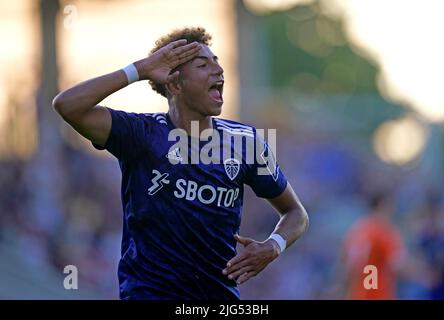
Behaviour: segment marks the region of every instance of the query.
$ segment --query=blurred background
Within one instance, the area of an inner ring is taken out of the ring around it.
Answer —
[[[118,299],[117,265],[120,254],[122,212],[120,200],[120,172],[117,161],[104,152],[96,151],[52,110],[51,101],[58,92],[86,79],[118,69],[147,55],[157,38],[178,27],[203,25],[213,36],[213,48],[225,70],[224,116],[263,128],[277,128],[277,159],[310,215],[310,229],[302,238],[260,274],[240,287],[242,299],[341,299],[359,297],[350,283],[362,281],[362,267],[367,264],[380,264],[379,279],[394,288],[384,297],[398,299],[444,299],[443,129],[444,113],[444,64],[443,21],[440,15],[444,7],[441,1],[362,0],[145,0],[0,0],[0,209],[0,299]],[[105,99],[103,104],[116,109],[139,112],[167,111],[167,101],[152,91],[146,82],[138,82]],[[241,234],[260,240],[266,239],[278,220],[276,213],[247,188]],[[76,265],[79,272],[78,290],[64,290],[65,265]],[[375,194],[385,201],[375,201]]]

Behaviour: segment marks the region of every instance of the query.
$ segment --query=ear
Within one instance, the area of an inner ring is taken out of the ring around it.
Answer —
[[[179,78],[178,73],[176,74],[172,74],[175,76],[173,77],[172,77],[171,81],[168,81],[165,85],[165,87],[169,95],[172,96],[179,94],[181,92],[182,88]]]
[[[172,96],[176,95],[180,93],[182,88],[178,81],[173,81],[175,82],[170,82],[166,84],[165,85],[166,89],[168,92],[170,96]]]

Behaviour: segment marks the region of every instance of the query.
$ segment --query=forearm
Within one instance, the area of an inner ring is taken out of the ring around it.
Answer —
[[[53,105],[57,112],[63,116],[68,118],[74,115],[80,115],[88,111],[95,106],[101,101],[113,93],[123,88],[128,85],[128,80],[123,70],[120,70],[82,82],[60,93],[54,98]]]
[[[235,279],[239,285],[257,274],[280,255],[281,250],[277,241],[270,238],[263,242],[259,242],[252,239],[235,235],[235,240],[245,246],[245,250],[227,262],[227,266],[222,270],[223,274],[228,276],[229,279]],[[308,226],[308,216],[301,204],[297,201],[300,205],[294,206],[287,210],[280,210],[281,218],[276,226],[274,232],[282,236],[286,241],[286,248],[293,243],[305,232]]]
[[[281,213],[281,217],[274,230],[273,233],[276,233],[283,237],[286,241],[287,247],[294,243],[297,239],[301,237],[303,233],[307,230],[309,223],[309,219],[306,211],[303,206],[299,202],[298,206],[287,211],[288,212]]]

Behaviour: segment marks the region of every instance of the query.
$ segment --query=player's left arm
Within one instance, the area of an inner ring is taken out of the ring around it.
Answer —
[[[223,270],[223,274],[227,275],[231,279],[235,279],[239,285],[255,276],[262,271],[265,267],[279,256],[281,250],[277,242],[273,239],[268,239],[261,242],[248,238],[237,235],[235,235],[235,239],[245,247],[245,250],[234,257],[227,263],[227,267]],[[277,197],[268,200],[279,213],[280,218],[273,232],[281,236],[286,242],[287,249],[291,245],[307,230],[309,222],[308,216],[306,211],[289,183],[288,182],[285,190]]]

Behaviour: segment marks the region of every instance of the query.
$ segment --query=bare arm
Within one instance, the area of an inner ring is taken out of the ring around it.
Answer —
[[[234,279],[240,284],[246,281],[260,272],[270,263],[280,255],[280,249],[278,243],[272,239],[268,239],[265,241],[259,242],[252,239],[235,235],[236,240],[244,246],[245,250],[227,262],[227,267],[223,270],[223,274],[227,275],[230,279]],[[289,183],[283,193],[274,199],[267,199],[275,208],[281,217],[273,233],[277,233],[285,239],[288,247],[292,244],[305,232],[308,227],[309,220],[306,212]]]
[[[97,105],[101,101],[113,93],[123,88],[128,85],[128,80],[123,70],[119,70],[114,72],[82,82],[58,94],[53,101],[53,107],[62,117],[68,123],[83,136],[93,142],[103,146],[106,142],[111,128],[111,115],[107,109]],[[139,79],[142,80],[150,79],[157,82],[166,83],[173,81],[179,76],[178,72],[170,74],[171,70],[194,57],[198,53],[200,46],[196,43],[186,44],[186,40],[178,40],[164,47],[147,57],[134,63],[139,74]]]
[[[78,132],[86,138],[100,145],[104,145],[108,137],[111,127],[111,116],[109,112],[106,108],[96,105],[108,96],[124,87],[128,84],[125,73],[121,70],[108,74],[85,81],[58,94],[53,101],[53,107],[62,117],[66,121]]]
[[[288,247],[296,241],[306,230],[309,222],[308,215],[290,184],[287,184],[287,186],[283,193],[274,199],[269,199],[269,201],[276,209],[280,215],[280,219],[273,233],[276,233],[282,236],[286,241]]]

